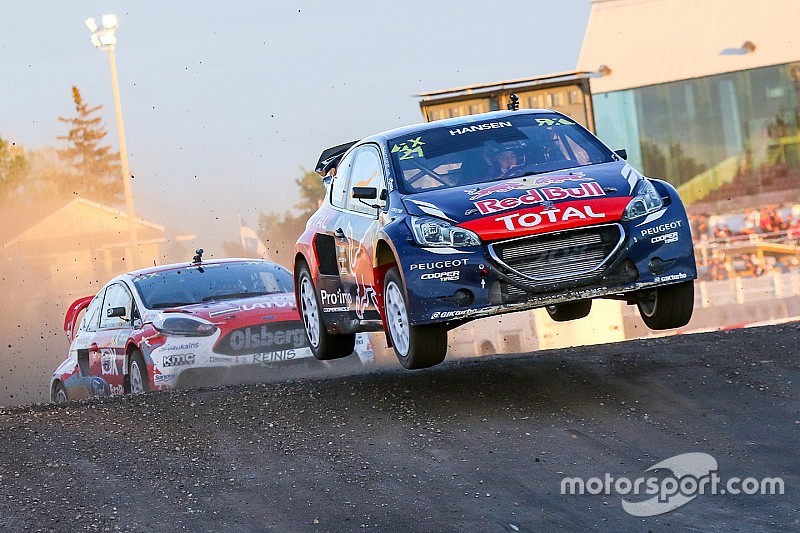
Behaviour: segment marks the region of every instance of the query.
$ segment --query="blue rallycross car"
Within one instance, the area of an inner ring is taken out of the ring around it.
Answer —
[[[404,368],[425,368],[442,362],[447,351],[447,331],[472,319],[544,306],[556,322],[586,317],[595,298],[619,299],[637,305],[644,322],[652,329],[680,328],[691,319],[694,300],[695,259],[686,211],[674,187],[664,181],[644,177],[626,162],[625,150],[613,151],[568,116],[548,110],[513,110],[468,116],[395,129],[323,151],[316,169],[326,182],[326,197],[296,244],[294,264],[296,298],[313,354],[321,360],[352,354],[355,332],[383,330]]]

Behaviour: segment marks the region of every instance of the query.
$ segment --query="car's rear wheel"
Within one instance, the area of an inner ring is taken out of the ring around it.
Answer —
[[[546,308],[549,315],[555,322],[562,322],[574,320],[586,317],[591,310],[592,304],[592,300],[580,300],[582,301],[571,302],[548,306]]]
[[[389,335],[396,354],[401,364],[408,369],[417,369],[430,367],[441,363],[445,358],[447,347],[447,329],[442,325],[411,325],[409,319],[406,292],[398,270],[394,267],[386,273],[384,285],[384,301],[386,321]]]
[[[68,400],[67,392],[63,384],[59,381],[55,383],[52,396],[52,401],[56,403],[66,403]]]
[[[142,355],[137,349],[130,354],[129,372],[130,394],[139,394],[150,390],[149,378],[147,368]]]
[[[353,353],[355,345],[355,334],[343,334],[335,335],[328,332],[322,319],[322,311],[308,266],[302,263],[296,276],[297,290],[299,297],[300,311],[311,350],[315,358],[319,360],[329,360],[347,357]]]
[[[644,322],[650,329],[657,330],[669,329],[681,327],[687,324],[691,318],[694,305],[694,285],[692,281],[688,281],[676,284],[658,287],[640,292],[638,296],[637,306]]]

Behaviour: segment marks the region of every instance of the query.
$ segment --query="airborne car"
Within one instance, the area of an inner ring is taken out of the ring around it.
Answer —
[[[544,306],[556,322],[586,317],[595,298],[619,299],[637,305],[644,321],[652,330],[683,327],[692,316],[696,268],[687,215],[675,188],[663,181],[644,177],[626,162],[625,150],[612,151],[579,124],[563,114],[547,110],[509,110],[403,127],[323,151],[316,169],[327,182],[326,197],[297,242],[294,264],[296,297],[312,352],[319,359],[339,358],[352,352],[355,332],[383,329],[401,364],[410,369],[436,365],[446,357],[447,331],[472,319]]]
[[[291,275],[285,268],[267,261],[252,259],[224,259],[203,262],[200,253],[192,263],[176,264],[138,270],[115,277],[95,295],[82,298],[73,303],[66,314],[64,327],[71,342],[69,356],[54,373],[50,385],[50,400],[57,402],[90,397],[168,389],[175,387],[191,378],[222,373],[233,366],[269,364],[311,357],[303,327],[295,305]]]

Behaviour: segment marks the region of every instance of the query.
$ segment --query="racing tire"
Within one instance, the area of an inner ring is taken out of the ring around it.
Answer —
[[[671,329],[685,326],[691,318],[694,305],[694,285],[693,280],[660,287],[640,292],[637,304],[642,319],[647,327],[653,330]]]
[[[444,360],[447,349],[447,330],[445,326],[439,324],[423,325],[410,325],[408,314],[407,295],[398,269],[394,267],[387,272],[384,282],[384,306],[386,320],[387,334],[391,340],[396,355],[402,366],[408,369],[421,369],[437,365]]]
[[[355,334],[332,334],[328,332],[322,319],[321,308],[316,290],[307,264],[301,264],[296,275],[297,291],[299,298],[299,311],[304,324],[307,339],[311,350],[315,358],[322,361],[337,359],[349,356],[354,353],[355,343]]]
[[[57,381],[53,387],[52,396],[52,402],[60,404],[68,402],[69,400],[66,390],[62,382]]]
[[[546,309],[550,317],[557,322],[564,322],[584,318],[590,313],[592,306],[592,300],[583,300],[579,301],[571,302],[560,304],[547,306]]]
[[[129,369],[128,378],[130,394],[138,394],[150,391],[150,382],[147,368],[142,355],[140,351],[134,350],[130,355]]]

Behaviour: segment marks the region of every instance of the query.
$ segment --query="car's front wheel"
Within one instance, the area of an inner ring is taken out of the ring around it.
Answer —
[[[134,350],[130,355],[129,372],[129,392],[132,394],[138,394],[146,392],[150,390],[150,387],[148,371],[142,355],[138,350]]]
[[[652,330],[661,330],[681,327],[687,324],[691,318],[694,305],[694,285],[692,281],[688,281],[660,287],[639,292],[637,305],[644,323]]]
[[[441,363],[445,358],[447,347],[447,329],[440,324],[411,326],[409,319],[406,293],[398,270],[395,266],[386,273],[384,285],[384,301],[387,331],[399,361],[406,369],[417,369],[430,367]]]
[[[52,397],[52,401],[56,403],[66,403],[68,400],[67,392],[62,382],[59,381],[54,385]]]
[[[591,310],[592,304],[592,300],[580,300],[582,301],[571,302],[548,306],[546,308],[549,315],[555,322],[562,322],[574,320],[586,317]]]
[[[322,319],[322,308],[317,297],[316,290],[308,266],[303,263],[298,270],[296,280],[299,299],[300,311],[311,350],[315,358],[319,360],[329,360],[342,358],[352,354],[355,347],[355,334],[345,334],[333,335],[328,332]]]

